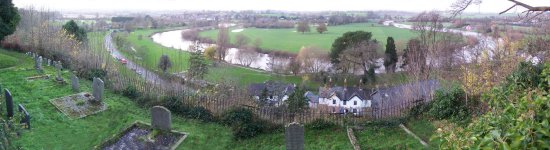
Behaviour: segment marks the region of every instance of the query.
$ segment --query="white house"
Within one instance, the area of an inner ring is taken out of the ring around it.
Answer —
[[[262,96],[262,94],[265,94],[267,101],[268,105],[273,105],[277,106],[289,98],[289,96],[293,93],[295,89],[295,85],[291,84],[286,84],[281,82],[271,81],[267,81],[263,83],[251,84],[249,85],[248,89],[250,96],[251,96],[257,100],[259,100],[260,96]]]
[[[370,96],[372,92],[371,90],[365,90],[361,88],[355,87],[333,87],[329,88],[323,87],[319,87],[319,101],[318,105],[323,105],[327,106],[331,108],[333,113],[346,113],[350,112],[356,114],[362,112],[364,108],[371,107],[371,101]]]

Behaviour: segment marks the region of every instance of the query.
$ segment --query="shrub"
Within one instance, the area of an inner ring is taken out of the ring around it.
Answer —
[[[223,124],[231,126],[245,124],[250,122],[253,121],[253,114],[251,110],[244,108],[240,107],[238,108],[234,108],[229,110],[222,116],[222,120],[221,121]]]
[[[415,118],[417,118],[423,115],[431,109],[431,107],[430,103],[424,103],[424,101],[418,101],[416,105],[411,108],[408,113],[408,117]]]
[[[133,86],[131,85],[129,86],[125,89],[123,91],[123,95],[131,99],[135,99],[139,97],[140,95],[139,91]]]
[[[233,132],[234,138],[239,139],[246,139],[254,137],[263,132],[265,128],[265,125],[259,122],[250,122],[248,123],[242,124],[237,126],[233,126]]]
[[[103,79],[106,77],[107,73],[105,70],[101,69],[91,69],[89,70],[83,74],[83,78],[84,77],[89,80],[93,80],[94,76],[95,77]]]
[[[195,106],[197,107],[192,107],[186,112],[185,116],[192,119],[196,119],[200,120],[204,122],[209,122],[214,120],[214,118],[210,111],[209,112],[206,108],[199,106]]]
[[[429,111],[429,114],[433,117],[437,119],[465,119],[465,117],[469,115],[467,108],[465,104],[465,94],[464,90],[459,87],[455,85],[447,89],[440,89],[436,91]]]
[[[317,119],[315,120],[310,123],[305,125],[307,129],[308,128],[318,130],[328,129],[333,128],[336,126],[334,123],[321,119]]]

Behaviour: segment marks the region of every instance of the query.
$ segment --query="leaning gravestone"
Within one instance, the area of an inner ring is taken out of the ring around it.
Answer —
[[[78,92],[80,91],[79,86],[79,80],[77,76],[75,75],[74,75],[71,77],[72,89],[74,92]]]
[[[57,73],[56,80],[58,81],[62,81],[64,80],[61,75],[61,73],[62,65],[60,61],[58,61],[54,63],[55,65],[55,66]]]
[[[101,102],[103,100],[104,86],[104,82],[99,78],[93,78],[92,88],[93,92],[92,93],[94,97],[94,101],[99,102]]]
[[[304,148],[304,127],[298,123],[294,122],[292,123],[290,123],[286,128],[285,134],[286,148],[288,150],[303,150]]]
[[[6,102],[7,114],[7,118],[9,118],[13,117],[14,113],[13,106],[13,99],[11,93],[8,89],[5,89],[5,98]]]
[[[30,129],[31,129],[30,122],[31,117],[25,108],[22,104],[19,104],[18,107],[19,112],[22,113],[22,117],[20,121],[21,124],[25,124],[25,128]]]
[[[158,129],[166,131],[170,131],[171,129],[171,113],[169,110],[162,106],[154,106],[151,110],[152,117],[151,124],[154,129]]]

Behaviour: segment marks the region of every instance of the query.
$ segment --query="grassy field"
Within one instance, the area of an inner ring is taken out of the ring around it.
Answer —
[[[385,26],[374,23],[358,23],[354,24],[334,26],[328,26],[328,31],[322,34],[320,34],[315,31],[315,27],[311,27],[312,32],[303,34],[301,33],[295,33],[296,29],[270,29],[248,28],[245,29],[241,32],[230,32],[231,38],[229,39],[233,42],[237,34],[242,34],[248,37],[253,41],[257,38],[261,39],[262,42],[260,47],[269,50],[280,50],[295,53],[299,52],[300,48],[304,46],[314,46],[322,48],[328,52],[330,49],[334,40],[342,35],[343,33],[351,31],[363,31],[372,32],[374,38],[381,42],[381,50],[385,47],[386,38],[390,36],[394,38],[396,42],[398,50],[403,50],[406,42],[411,38],[416,36],[417,34],[407,29],[403,29]],[[217,36],[218,30],[210,30],[199,33],[201,36],[215,39]]]
[[[165,47],[152,41],[148,36],[162,30],[137,30],[128,35],[127,39],[139,53],[144,53],[144,57],[139,60],[135,60],[135,62],[152,70],[158,70],[157,66],[160,56],[164,54],[170,56],[173,66],[169,71],[170,73],[186,71],[189,65],[188,61],[190,53],[172,48]],[[276,76],[267,72],[230,65],[222,64],[216,67],[210,66],[209,71],[206,77],[206,81],[216,82],[232,80],[242,85],[246,85],[253,83],[263,82],[267,80],[280,80],[292,83],[301,83],[301,77],[293,76]],[[130,50],[121,50],[125,56],[131,56]],[[141,40],[138,38],[141,34],[142,38]]]
[[[367,127],[363,130],[359,130],[354,132],[357,139],[362,149],[424,149],[424,147],[419,141],[415,139],[397,126],[393,127]]]
[[[0,69],[5,68],[11,67],[16,65],[18,63],[18,59],[15,58],[8,55],[0,54]]]
[[[305,144],[305,149],[312,150],[328,149],[335,150],[349,150],[354,149],[350,143],[345,129],[341,128],[319,130],[307,129],[306,127],[304,136]],[[268,134],[261,135],[252,139],[244,140],[235,142],[230,145],[231,149],[246,150],[244,149],[262,150],[285,149],[285,136],[283,131],[280,132]]]

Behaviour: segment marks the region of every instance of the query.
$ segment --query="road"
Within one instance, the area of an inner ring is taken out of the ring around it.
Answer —
[[[171,86],[172,88],[179,89],[190,92],[194,92],[195,90],[194,89],[184,85],[180,83],[168,81],[162,78],[157,74],[135,63],[121,54],[112,41],[112,32],[111,32],[104,37],[105,41],[104,41],[106,49],[110,52],[112,57],[116,59],[118,58],[127,60],[127,64],[125,66],[131,70],[133,70],[139,75],[144,78],[147,82],[157,84],[168,86]]]

